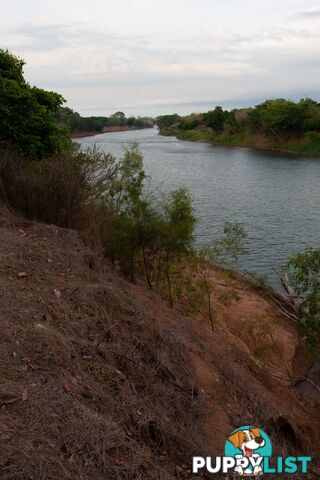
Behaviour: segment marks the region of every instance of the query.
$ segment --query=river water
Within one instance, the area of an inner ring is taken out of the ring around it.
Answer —
[[[296,156],[236,147],[218,147],[207,144],[182,141],[175,138],[159,136],[157,128],[133,131],[108,133],[75,140],[81,144],[87,146],[97,145],[104,150],[118,156],[122,155],[124,146],[131,142],[138,142],[144,157],[144,168],[151,178],[148,188],[157,193],[160,190],[167,192],[180,186],[186,186],[192,195],[195,214],[198,220],[196,228],[196,245],[208,244],[213,238],[220,238],[223,234],[224,221],[241,222],[248,232],[247,247],[251,253],[243,258],[240,263],[242,269],[246,269],[266,277],[276,288],[280,287],[279,280],[273,269],[282,267],[291,254],[310,246],[320,247],[320,159]]]

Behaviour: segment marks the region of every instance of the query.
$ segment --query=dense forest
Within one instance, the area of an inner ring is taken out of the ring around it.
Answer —
[[[152,118],[148,117],[134,117],[136,116],[127,117],[123,112],[119,111],[109,116],[95,116],[83,117],[78,113],[67,107],[60,107],[56,113],[56,117],[59,124],[68,128],[72,134],[75,134],[83,132],[101,133],[104,131],[108,131],[108,128],[117,127],[120,129],[131,129],[148,128],[153,127],[154,122]]]
[[[217,144],[247,146],[279,150],[284,150],[296,153],[311,154],[320,154],[320,104],[310,98],[304,98],[298,102],[282,99],[270,99],[252,108],[225,110],[219,106],[205,113],[195,113],[182,117],[176,114],[159,116],[156,121],[162,135],[174,135],[181,139],[197,141],[204,141]]]

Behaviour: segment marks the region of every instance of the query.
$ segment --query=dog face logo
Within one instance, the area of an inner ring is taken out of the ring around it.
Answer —
[[[225,452],[226,456],[233,456],[237,461],[237,465],[235,468],[235,472],[242,476],[255,476],[263,474],[263,458],[267,456],[270,457],[272,452],[271,442],[266,434],[260,429],[254,426],[246,426],[244,427],[240,427],[229,435],[225,447]]]
[[[260,430],[257,428],[251,428],[247,430],[239,430],[234,433],[227,438],[234,446],[242,451],[244,456],[251,457],[254,451],[265,445],[265,441],[260,435]]]

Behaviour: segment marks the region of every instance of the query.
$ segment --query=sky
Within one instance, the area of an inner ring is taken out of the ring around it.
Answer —
[[[0,30],[0,46],[25,59],[25,75],[28,82],[42,88],[57,91],[66,98],[68,106],[84,115],[108,115],[120,109],[129,115],[156,115],[175,112],[182,114],[207,110],[218,104],[227,108],[254,105],[268,98],[288,98],[297,99],[307,96],[320,100],[320,0],[86,0],[10,0],[1,5]]]

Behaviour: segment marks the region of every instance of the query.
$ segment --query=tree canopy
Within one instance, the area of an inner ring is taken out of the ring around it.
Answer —
[[[68,131],[60,126],[54,115],[65,100],[60,94],[48,91],[29,85],[24,78],[23,71],[24,61],[5,50],[0,50],[0,142],[11,144],[26,156],[35,159],[41,158],[67,149],[70,145]]]
[[[156,119],[161,134],[168,135],[174,134],[184,139],[217,141],[217,137],[221,137],[223,143],[232,143],[232,138],[240,134],[240,142],[247,138],[252,138],[256,135],[262,135],[271,142],[278,141],[285,143],[291,139],[301,139],[305,136],[306,142],[311,140],[318,152],[320,140],[320,104],[309,98],[304,98],[297,102],[280,98],[278,99],[270,99],[252,108],[224,110],[220,105],[204,113],[194,113],[180,118],[177,114],[160,116]],[[196,130],[190,133],[189,130]]]

